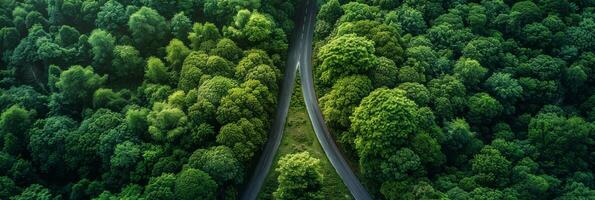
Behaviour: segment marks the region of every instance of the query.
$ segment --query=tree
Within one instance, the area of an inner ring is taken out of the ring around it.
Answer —
[[[0,116],[0,139],[4,152],[17,156],[22,154],[26,152],[26,145],[28,142],[27,131],[32,124],[33,116],[34,118],[35,113],[29,111],[17,105],[14,105],[2,112]]]
[[[60,116],[56,116],[47,118],[37,121],[29,131],[29,138],[28,149],[31,153],[33,163],[37,166],[40,166],[40,172],[42,173],[51,175],[57,177],[61,177],[65,176],[67,167],[65,164],[65,145],[67,136],[78,127],[76,122],[68,117]]]
[[[188,55],[192,52],[188,49],[181,40],[174,38],[169,43],[166,48],[167,55],[166,57],[166,61],[172,66],[169,66],[175,70],[175,71],[179,71]]]
[[[112,53],[115,46],[115,39],[111,34],[106,31],[99,29],[95,29],[91,34],[88,41],[92,48],[94,67],[97,72],[105,74],[109,72],[111,62],[113,54]]]
[[[4,198],[7,199],[18,194],[20,189],[15,185],[14,181],[9,178],[5,176],[0,176],[0,198]]]
[[[489,123],[496,118],[502,113],[503,107],[498,101],[486,93],[477,93],[469,98],[468,104],[469,110],[468,115],[468,119],[473,123]]]
[[[216,118],[220,124],[225,124],[235,122],[243,118],[261,118],[266,119],[266,115],[272,112],[271,106],[275,103],[275,99],[266,86],[262,85],[258,80],[249,80],[240,85],[240,87],[233,88],[229,90],[227,95],[220,100],[220,105],[217,109]]]
[[[137,11],[131,15],[128,21],[128,26],[137,47],[144,47],[140,48],[142,53],[147,54],[149,49],[156,49],[163,45],[164,40],[166,36],[168,28],[164,18],[156,11],[151,8],[143,6]]]
[[[188,119],[185,113],[181,109],[174,106],[168,103],[154,103],[152,111],[148,114],[147,118],[149,126],[148,130],[151,135],[153,139],[159,142],[172,143],[177,141],[180,137],[186,133],[187,129],[187,125]]]
[[[475,89],[479,88],[480,84],[483,80],[484,77],[488,71],[488,70],[480,65],[478,61],[471,59],[467,59],[463,58],[458,60],[454,67],[455,74],[459,76],[462,80],[466,87],[471,89]]]
[[[475,180],[480,184],[487,187],[500,187],[504,186],[509,183],[508,177],[510,173],[511,166],[511,162],[501,155],[499,151],[490,146],[485,146],[480,153],[474,156],[473,160],[471,160],[472,170],[475,175]]]
[[[372,84],[369,78],[359,75],[361,76],[350,76],[339,79],[333,86],[332,90],[324,96],[320,98],[320,104],[322,108],[322,112],[329,123],[337,127],[346,128],[350,126],[349,118],[361,100],[369,94],[373,90]]]
[[[397,81],[398,71],[398,69],[394,61],[384,57],[381,57],[377,60],[379,61],[379,65],[373,71],[371,77],[373,80],[375,88],[376,87],[380,87],[385,86],[390,88],[394,87]]]
[[[174,38],[176,38],[183,41],[188,41],[188,35],[192,28],[191,20],[183,13],[185,12],[179,12],[171,18],[170,23],[171,32]]]
[[[343,22],[351,22],[361,20],[373,20],[376,16],[378,12],[379,12],[377,8],[375,7],[370,6],[364,3],[356,2],[350,2],[342,6],[344,13],[342,17],[341,15],[340,21]]]
[[[106,76],[100,76],[94,73],[93,69],[89,67],[84,68],[78,65],[70,67],[68,70],[62,72],[56,86],[60,92],[58,93],[54,93],[51,98],[50,106],[55,113],[70,114],[78,114],[84,108],[89,106],[92,101],[92,96],[95,91],[103,85],[107,78]]]
[[[297,199],[324,199],[321,193],[322,181],[322,176],[320,173],[321,168],[319,160],[310,156],[310,155],[307,151],[302,153],[290,154],[282,157],[279,161],[279,167],[275,170],[279,173],[278,180],[279,184],[277,189],[273,194],[276,199],[284,200]]]
[[[517,80],[512,77],[511,74],[498,72],[493,74],[485,81],[485,84],[488,89],[496,98],[502,102],[513,104],[520,98],[521,98],[523,93],[523,89]]]
[[[19,105],[25,108],[32,109],[36,110],[37,113],[42,114],[47,112],[47,107],[48,97],[40,93],[30,86],[22,85],[24,86],[12,87],[7,90],[3,90],[0,96],[0,110],[4,110],[14,105]]]
[[[44,187],[38,184],[33,184],[28,187],[20,194],[10,198],[13,200],[34,200],[32,199],[41,200],[49,200],[54,199],[54,197],[47,188]]]
[[[414,119],[419,118],[420,112],[418,106],[412,101],[405,97],[405,92],[398,89],[389,90],[389,89],[382,88],[374,91],[368,96],[363,99],[360,104],[355,110],[351,118],[351,130],[356,134],[355,147],[360,159],[361,170],[367,177],[374,178],[374,180],[386,180],[394,175],[387,171],[383,171],[382,167],[387,168],[396,167],[397,163],[391,161],[391,156],[395,155],[402,147],[407,147],[410,143],[410,138],[425,131],[420,126],[420,122]]]
[[[201,78],[203,74],[199,67],[205,65],[209,55],[199,52],[191,52],[185,59],[181,69],[178,84],[178,88],[183,90],[188,91],[199,86],[201,82]]]
[[[214,49],[212,49],[212,53],[235,63],[236,63],[243,57],[243,53],[242,49],[239,48],[234,41],[227,38],[221,38]]]
[[[589,153],[587,152],[589,148],[587,147],[592,140],[592,125],[586,122],[581,117],[573,117],[567,118],[555,113],[541,113],[531,119],[528,129],[528,140],[541,152],[537,160],[544,169],[553,174],[563,175],[571,173],[574,171],[585,169],[589,165],[587,161]]]
[[[502,54],[501,43],[498,39],[491,37],[486,38],[484,37],[479,37],[472,40],[463,48],[462,53],[464,57],[476,60],[483,66],[492,69],[498,66],[501,55]]]
[[[175,193],[176,176],[172,174],[165,173],[159,176],[151,178],[149,182],[145,187],[144,197],[148,200],[173,200],[176,198]]]
[[[263,121],[257,118],[248,119],[243,118],[234,123],[229,123],[221,127],[216,139],[217,143],[230,147],[233,151],[235,156],[243,163],[247,163],[254,155],[258,150],[266,141],[266,134],[264,125]]]
[[[522,64],[519,69],[519,73],[542,80],[556,80],[560,79],[565,68],[567,64],[563,60],[549,56],[545,55],[540,55],[531,59],[526,63]]]
[[[215,200],[215,193],[217,188],[217,184],[211,179],[208,174],[200,170],[190,168],[183,171],[179,174],[177,176],[175,184],[175,195],[176,199],[185,200],[200,199],[211,200]]]
[[[195,23],[192,28],[192,31],[188,35],[188,39],[190,40],[192,49],[195,50],[200,50],[207,51],[215,45],[216,41],[220,39],[221,35],[218,28],[212,23],[207,22],[203,24],[199,23]]]
[[[168,84],[170,81],[171,76],[170,73],[171,73],[169,68],[165,66],[165,65],[161,60],[161,59],[154,57],[149,57],[147,61],[147,63],[146,68],[144,73],[144,77],[147,82],[158,84]]]
[[[394,21],[401,24],[402,28],[406,31],[413,34],[420,34],[424,32],[427,28],[426,22],[425,22],[423,17],[423,13],[415,9],[408,6],[401,6],[396,12]]]
[[[477,134],[471,131],[469,124],[463,119],[456,119],[447,123],[445,127],[445,138],[443,144],[443,148],[447,158],[448,162],[453,164],[456,166],[461,166],[465,164],[475,154],[480,150],[483,145],[482,141],[477,138]]]
[[[100,7],[100,11],[97,13],[97,17],[95,21],[96,27],[105,30],[109,31],[113,33],[118,33],[122,31],[126,24],[128,18],[125,8],[122,4],[115,0],[109,0],[104,4]]]
[[[458,78],[450,75],[445,75],[441,77],[431,80],[428,84],[428,90],[429,90],[433,100],[433,107],[438,116],[443,118],[450,119],[454,117],[456,113],[461,112],[466,104],[466,90],[464,86]]]
[[[225,146],[217,146],[207,149],[198,149],[192,154],[188,160],[188,167],[202,170],[211,176],[218,185],[225,185],[229,183],[238,184],[242,182],[244,175],[244,170],[241,163],[234,157],[234,153],[229,147]]]
[[[202,122],[215,123],[216,121],[215,114],[220,104],[221,99],[227,95],[229,90],[238,86],[236,81],[228,78],[219,76],[216,76],[206,81],[198,88],[196,101],[189,109],[189,113],[188,114],[191,120],[196,123]]]
[[[337,0],[330,0],[325,2],[321,7],[319,12],[316,18],[320,21],[325,21],[329,23],[334,24],[343,14],[343,10],[342,10],[340,2]]]
[[[378,60],[374,53],[375,51],[373,42],[370,41],[363,37],[357,36],[353,34],[347,34],[334,39],[320,49],[318,56],[322,63],[320,66],[321,73],[320,78],[325,84],[331,84],[336,80],[344,76],[367,73],[375,68],[378,64]]]
[[[82,122],[77,130],[69,132],[66,136],[65,141],[65,150],[66,152],[64,157],[69,170],[76,171],[82,177],[88,177],[100,170],[100,168],[102,160],[100,153],[100,148],[102,136],[106,135],[111,131],[118,131],[118,127],[123,123],[123,117],[120,113],[115,113],[109,110],[103,109],[99,109],[94,113]],[[112,134],[123,135],[123,133],[115,132]]]
[[[511,13],[516,15],[517,20],[522,24],[526,24],[537,21],[541,20],[543,13],[541,9],[538,5],[537,5],[531,1],[519,1],[521,2],[517,2],[512,6],[511,11]]]
[[[401,83],[397,88],[402,90],[406,92],[406,94],[405,94],[407,98],[414,101],[417,105],[422,106],[428,105],[431,99],[430,93],[427,88],[423,85],[418,83],[404,82],[406,83]]]
[[[123,80],[137,82],[142,79],[144,63],[143,59],[141,58],[138,50],[131,46],[116,46],[113,52],[112,69],[109,77],[119,80]]]

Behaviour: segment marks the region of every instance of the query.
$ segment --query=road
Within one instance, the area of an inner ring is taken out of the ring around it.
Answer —
[[[354,198],[358,200],[372,200],[371,196],[359,181],[347,163],[333,139],[326,125],[318,104],[318,100],[315,92],[312,73],[312,49],[315,20],[317,10],[317,6],[314,0],[307,0],[297,11],[295,16],[304,16],[297,18],[295,26],[296,28],[291,41],[287,64],[277,107],[277,112],[275,116],[269,139],[252,176],[241,195],[241,200],[255,200],[257,197],[272,166],[275,156],[280,144],[286,121],[292,92],[294,88],[296,72],[299,67],[301,77],[302,89],[308,114],[318,139],[329,160],[348,189]]]
[[[286,64],[283,82],[281,85],[275,116],[270,132],[268,140],[265,147],[248,183],[245,187],[241,194],[241,200],[255,200],[257,197],[272,166],[275,156],[280,145],[286,121],[291,98],[295,85],[296,72],[300,64],[302,49],[304,49],[303,42],[305,25],[304,27],[304,20],[296,20],[295,27],[300,29],[293,34],[288,55],[288,60]],[[307,3],[300,7],[296,13],[296,16],[303,16],[305,15]]]
[[[325,124],[323,116],[319,107],[318,100],[315,90],[312,73],[312,46],[314,23],[317,6],[315,5],[309,5],[307,9],[307,16],[308,20],[306,23],[308,27],[307,30],[305,42],[300,62],[301,64],[299,69],[301,77],[302,89],[308,114],[318,139],[329,160],[348,189],[354,198],[358,200],[371,200],[372,198],[357,178],[341,153],[330,133],[326,124]]]

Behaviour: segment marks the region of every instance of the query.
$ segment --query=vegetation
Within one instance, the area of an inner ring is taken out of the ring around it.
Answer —
[[[595,63],[595,19],[593,2],[568,0],[485,0],[439,1],[389,0],[367,1],[327,0],[321,6],[316,23],[315,70],[320,96],[321,110],[343,149],[359,161],[359,171],[375,199],[595,199],[594,158],[595,136],[593,108],[595,98],[592,74]]]
[[[288,35],[292,33],[295,1],[230,1],[208,0],[203,1],[123,0],[2,0],[0,7],[0,199],[235,199],[266,139],[276,101],[281,68],[285,63]]]
[[[288,113],[288,116],[280,146],[276,154],[275,160],[258,197],[259,200],[278,199],[273,195],[280,185],[278,178],[283,171],[275,170],[280,167],[280,159],[288,156],[307,152],[312,159],[307,159],[311,161],[319,159],[317,170],[322,176],[320,188],[313,188],[313,190],[320,190],[319,193],[324,199],[335,200],[346,200],[353,199],[349,191],[326,156],[324,151],[317,138],[305,107],[304,100],[300,84],[296,84],[292,97]],[[296,198],[287,198],[291,200]],[[299,83],[299,76],[297,78]],[[300,195],[299,197],[305,197]]]

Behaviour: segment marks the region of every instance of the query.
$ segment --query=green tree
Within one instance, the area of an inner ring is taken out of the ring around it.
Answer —
[[[277,189],[273,194],[276,199],[284,200],[303,199],[323,199],[321,191],[323,178],[320,172],[321,168],[319,159],[313,158],[308,152],[301,152],[303,153],[290,154],[282,157],[279,161],[279,167],[275,170],[279,173],[278,180],[279,184]]]
[[[214,49],[212,49],[212,53],[235,63],[239,61],[243,56],[243,51],[237,45],[234,41],[227,38],[221,38]]]
[[[131,32],[132,37],[135,42],[137,47],[144,47],[140,48],[142,53],[147,54],[150,49],[156,49],[163,45],[164,41],[166,37],[168,28],[164,18],[156,11],[151,8],[143,6],[137,11],[130,16],[128,22],[129,31]]]
[[[324,3],[320,8],[320,10],[318,14],[317,15],[317,19],[320,21],[325,21],[329,23],[333,24],[343,15],[343,11],[340,4],[339,0],[329,0]]]
[[[20,194],[16,196],[9,198],[12,200],[34,200],[32,199],[39,200],[51,200],[55,198],[50,192],[48,189],[38,184],[33,184],[28,187]]]
[[[480,153],[475,155],[471,161],[472,169],[475,175],[475,180],[480,184],[487,187],[500,187],[504,186],[509,183],[508,177],[510,173],[511,167],[511,162],[501,155],[499,151],[490,146],[487,146],[482,149]]]
[[[369,94],[373,90],[372,84],[369,78],[359,75],[361,76],[350,76],[339,79],[333,86],[331,91],[324,96],[320,98],[320,104],[322,108],[322,112],[329,123],[330,124],[336,127],[347,128],[350,124],[349,118],[361,100]]]
[[[71,114],[79,114],[83,108],[90,106],[94,92],[104,84],[107,78],[106,76],[100,76],[94,73],[93,69],[89,67],[84,68],[78,65],[70,67],[68,70],[62,72],[56,86],[60,93],[54,93],[51,98],[50,106],[54,113]]]
[[[99,109],[89,117],[82,121],[78,129],[67,133],[65,140],[65,153],[64,157],[69,170],[76,171],[82,177],[88,177],[96,173],[101,170],[102,162],[101,147],[107,141],[102,141],[108,134],[117,135],[124,135],[124,133],[120,132],[118,127],[123,123],[123,118],[122,114],[113,112],[106,109]],[[111,156],[110,152],[106,152],[104,156],[108,157]],[[110,151],[114,149],[104,149],[104,151]],[[104,145],[108,147],[112,145]]]
[[[204,51],[208,50],[214,46],[217,40],[221,39],[221,35],[218,28],[212,23],[207,22],[203,24],[199,23],[195,23],[192,28],[192,31],[188,35],[188,39],[190,40],[192,49],[195,50],[204,50]]]
[[[9,198],[18,194],[20,190],[15,184],[14,181],[9,178],[5,176],[0,176],[0,198],[8,199]]]
[[[480,85],[488,70],[480,65],[476,60],[463,58],[458,60],[454,67],[454,73],[460,77],[467,88],[472,89],[478,89]]]
[[[29,138],[28,149],[31,154],[33,163],[40,168],[40,172],[51,175],[55,177],[62,177],[66,175],[67,166],[65,164],[65,141],[67,136],[78,127],[76,122],[68,117],[60,116],[54,116],[43,119],[37,121],[29,131]]]
[[[159,176],[151,178],[149,182],[145,187],[144,197],[148,200],[173,200],[176,198],[175,193],[176,176],[172,174],[165,173]]]
[[[209,175],[201,170],[189,168],[185,170],[178,174],[176,179],[175,186],[175,195],[176,199],[185,200],[200,199],[211,200],[215,200],[215,193],[217,188],[217,184],[213,181]]]
[[[176,71],[180,71],[182,65],[187,57],[191,52],[189,48],[185,46],[183,42],[181,40],[177,39],[172,39],[169,43],[166,48],[166,54],[167,52],[166,61],[171,65],[170,67],[174,69]]]
[[[113,33],[118,33],[123,30],[123,27],[125,27],[128,18],[125,8],[122,4],[115,0],[109,0],[104,4],[100,7],[100,11],[97,13],[97,17],[95,21],[96,27],[105,30],[109,31]]]
[[[469,98],[468,105],[469,109],[468,113],[468,119],[473,123],[489,123],[498,117],[502,113],[503,107],[500,102],[492,97],[486,93],[477,93]]]
[[[593,128],[591,124],[578,117],[573,117],[567,118],[555,113],[542,113],[531,119],[528,129],[528,140],[541,152],[537,160],[541,164],[542,168],[553,174],[565,175],[574,171],[585,169],[588,165],[588,146],[593,140],[592,132]]]
[[[367,73],[373,70],[378,64],[378,58],[374,55],[375,51],[373,42],[353,34],[347,34],[334,39],[320,49],[317,57],[321,60],[320,71],[321,71],[320,78],[321,81],[326,84],[331,84],[336,80],[344,76]]]
[[[234,153],[229,147],[225,146],[217,146],[207,149],[198,149],[192,154],[188,160],[188,167],[202,170],[210,175],[215,181],[219,185],[224,185],[228,183],[237,184],[241,183],[243,179],[244,174],[244,170],[241,163],[234,157]]]
[[[164,142],[169,143],[176,142],[180,137],[186,133],[187,129],[187,125],[188,119],[185,113],[179,108],[167,103],[154,103],[152,111],[148,114],[147,118],[149,126],[148,130],[151,135],[153,139],[159,142]]]
[[[417,105],[421,106],[425,106],[429,104],[431,99],[430,93],[428,89],[423,85],[418,83],[404,82],[406,83],[401,83],[397,88],[402,90],[406,92],[406,94],[405,94],[407,98],[414,101]]]
[[[140,52],[131,46],[116,46],[113,52],[112,69],[109,77],[118,80],[123,80],[137,82],[142,79],[144,65],[144,61],[140,56]]]
[[[235,156],[244,163],[248,162],[266,141],[266,133],[264,129],[264,123],[259,119],[255,118],[249,119],[243,118],[234,123],[229,123],[221,127],[216,139],[217,143],[230,147],[233,151]]]
[[[511,74],[498,72],[491,75],[485,82],[485,84],[488,89],[496,98],[502,102],[514,104],[518,99],[522,97],[523,89],[517,80],[512,77]]]
[[[9,108],[5,110],[1,113],[0,118],[0,138],[2,149],[5,152],[17,156],[22,154],[26,152],[26,147],[28,142],[27,131],[32,124],[35,114],[34,112],[31,112],[17,105],[14,105]]]
[[[374,180],[386,180],[395,175],[387,171],[381,170],[384,168],[397,168],[398,164],[397,160],[391,158],[403,147],[407,147],[410,143],[411,138],[426,131],[421,126],[420,121],[416,120],[420,115],[420,110],[414,102],[405,97],[405,92],[398,89],[389,90],[389,89],[382,88],[374,91],[368,96],[361,101],[360,106],[356,108],[351,118],[351,130],[356,134],[355,147],[360,159],[361,170],[367,177],[374,178]]]
[[[216,111],[220,104],[221,99],[227,95],[229,90],[238,86],[237,82],[231,79],[224,77],[216,76],[206,81],[198,88],[195,103],[189,109],[188,115],[193,122],[197,123],[201,122],[216,123]]]
[[[104,73],[104,74],[109,72],[111,62],[113,54],[112,53],[115,46],[115,38],[111,34],[106,31],[99,29],[95,29],[91,34],[88,41],[92,48],[91,50],[93,54],[94,67],[98,73]]]
[[[235,122],[243,118],[262,118],[266,119],[266,115],[272,112],[271,106],[276,102],[272,94],[267,87],[261,84],[260,81],[254,80],[249,80],[238,87],[230,89],[227,95],[220,100],[220,105],[217,109],[216,116],[217,121],[221,124],[225,124]]]
[[[183,13],[185,12],[179,12],[171,18],[170,23],[171,32],[174,38],[176,38],[183,41],[188,41],[188,35],[189,33],[192,29],[192,25],[191,20]]]
[[[146,70],[145,68],[144,76],[145,80],[150,83],[161,84],[166,84],[170,82],[171,77],[170,73],[171,73],[169,68],[165,66],[165,65],[161,60],[161,59],[154,57],[149,57],[147,61]]]

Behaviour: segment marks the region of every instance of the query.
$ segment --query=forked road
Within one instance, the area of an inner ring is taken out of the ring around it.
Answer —
[[[295,82],[296,70],[300,69],[301,80],[303,93],[308,114],[318,139],[328,158],[342,180],[347,187],[354,198],[358,200],[371,200],[370,196],[353,172],[340,152],[329,132],[320,110],[314,87],[311,64],[312,46],[314,31],[315,18],[317,10],[316,0],[307,0],[296,13],[296,31],[292,37],[285,73],[278,102],[277,109],[269,139],[263,151],[253,174],[241,195],[241,200],[255,200],[257,197],[272,166],[277,151],[281,142],[287,116],[289,105]]]

